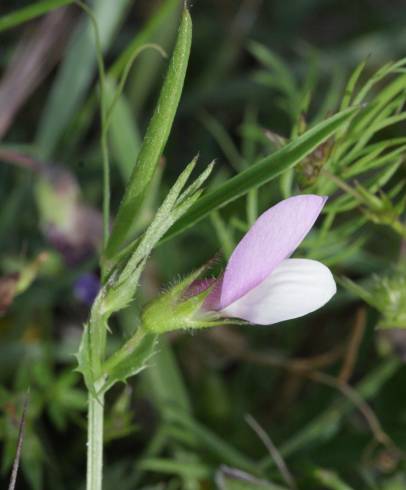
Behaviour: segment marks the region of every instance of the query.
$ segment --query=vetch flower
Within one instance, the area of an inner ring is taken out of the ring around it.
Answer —
[[[221,316],[244,319],[252,323],[265,325],[272,324],[302,316],[316,310],[326,304],[336,292],[336,285],[330,270],[320,262],[308,259],[295,259],[289,258],[312,228],[325,203],[328,198],[315,195],[299,195],[284,200],[272,207],[261,215],[236,247],[227,264],[223,277],[215,284],[204,305],[205,309],[217,311]]]
[[[239,243],[233,252],[221,277],[216,280],[196,280],[201,271],[190,276],[180,284],[147,307],[143,316],[144,329],[160,333],[178,328],[199,328],[229,322],[231,318],[244,320],[254,324],[267,325],[300,317],[318,309],[328,302],[336,292],[336,285],[331,272],[326,266],[316,260],[293,258],[289,258],[312,228],[326,201],[326,197],[314,195],[299,195],[283,200],[262,214]]]

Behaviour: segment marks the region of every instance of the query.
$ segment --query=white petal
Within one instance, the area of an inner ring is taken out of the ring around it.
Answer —
[[[326,304],[336,292],[336,285],[331,272],[327,267],[318,261],[305,259],[285,259],[264,281],[220,312],[225,316],[241,318],[255,324],[265,325],[272,324],[302,316],[316,310]]]

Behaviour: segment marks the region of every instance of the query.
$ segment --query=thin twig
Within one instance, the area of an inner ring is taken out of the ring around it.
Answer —
[[[155,43],[147,43],[135,50],[127,63],[118,84],[118,86],[113,98],[108,107],[106,107],[105,125],[103,129],[107,134],[111,122],[111,118],[115,107],[117,103],[119,98],[122,94],[131,69],[137,57],[144,51],[148,49],[153,49],[157,51],[164,58],[168,57],[165,51],[162,47]]]
[[[339,391],[357,407],[364,417],[374,437],[377,441],[385,446],[395,450],[400,453],[399,449],[389,436],[385,433],[377,417],[373,411],[356,390],[346,383],[341,383],[334,377],[316,370],[307,369],[290,363],[289,360],[281,359],[276,359],[269,355],[267,360],[265,355],[259,356],[254,352],[249,351],[242,354],[239,358],[259,364],[283,368],[289,371],[292,371],[311,380],[331,387]]]
[[[319,173],[331,181],[336,184],[336,186],[345,192],[353,196],[359,203],[363,203],[364,202],[361,195],[352,187],[349,185],[343,180],[334,174],[330,172],[324,168],[322,168]]]
[[[106,77],[105,65],[104,65],[102,44],[99,30],[96,18],[92,10],[81,0],[75,0],[75,4],[85,11],[91,22],[93,29],[95,41],[96,57],[99,76],[100,98],[100,119],[102,130],[102,135],[100,143],[101,147],[103,170],[103,233],[104,245],[106,245],[108,240],[110,229],[110,165],[107,138],[104,129],[106,125],[107,110],[105,97]]]
[[[15,458],[14,461],[9,485],[8,490],[14,490],[15,488],[17,477],[23,442],[24,436],[26,415],[28,407],[29,399],[29,390],[27,390],[24,401],[22,413],[19,424],[18,439]]]
[[[74,19],[73,13],[70,8],[60,8],[48,14],[41,20],[36,23],[34,29],[30,26],[23,34],[17,45],[10,62],[3,72],[0,81],[0,140],[4,137],[14,122],[16,116],[29,98],[53,68],[63,53],[64,48],[71,32]]]
[[[392,440],[384,431],[377,417],[373,411],[356,390],[346,383],[341,383],[334,377],[321,372],[314,371],[305,373],[303,374],[308,378],[336,389],[340,392],[355,405],[365,418],[375,439],[380,443],[385,446],[392,449],[398,449],[394,442]]]
[[[290,489],[295,490],[297,489],[296,483],[285,462],[277,448],[272,441],[270,437],[258,423],[250,414],[245,415],[245,419],[248,424],[257,435],[264,445],[268,451],[272,459],[273,459],[283,478]]]
[[[357,310],[356,314],[355,323],[353,327],[352,334],[349,341],[348,348],[343,363],[341,370],[338,376],[338,383],[347,383],[351,377],[356,361],[365,330],[366,324],[366,311],[364,307],[362,307]]]
[[[45,168],[45,164],[17,150],[4,148],[0,148],[0,160],[8,164],[16,165],[23,168],[39,173]]]
[[[343,356],[344,349],[342,345],[339,345],[331,350],[321,354],[307,358],[294,358],[290,359],[276,354],[268,353],[261,353],[248,350],[242,352],[240,358],[243,357],[243,359],[254,363],[268,365],[276,367],[286,368],[288,370],[295,372],[306,371],[328,367],[338,361],[339,358]]]
[[[217,471],[215,477],[215,482],[217,486],[220,490],[226,490],[230,486],[225,478],[233,479],[243,483],[247,483],[251,486],[262,487],[266,488],[269,487],[269,482],[265,481],[267,480],[260,479],[242,470],[237,468],[233,468],[225,465],[221,465]]]
[[[287,359],[280,356],[267,353],[260,353],[246,349],[241,351],[234,357],[236,358],[256,364],[276,367],[285,369],[288,371],[296,373],[313,381],[332,387],[340,392],[355,405],[365,418],[374,437],[377,441],[385,446],[395,450],[399,454],[403,454],[393,441],[384,431],[378,419],[373,411],[356,390],[346,383],[341,383],[334,377],[321,372],[317,370],[336,361],[343,354],[340,347],[318,357],[307,359]],[[220,343],[224,350],[228,351],[227,346]]]

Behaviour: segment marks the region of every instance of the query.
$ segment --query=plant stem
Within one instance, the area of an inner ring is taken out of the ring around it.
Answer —
[[[100,93],[100,111],[101,133],[101,147],[103,170],[103,236],[104,246],[107,242],[109,237],[110,213],[110,168],[107,135],[107,127],[106,123],[107,111],[105,93],[105,88],[106,76],[103,55],[103,49],[98,24],[95,16],[92,10],[81,0],[75,0],[76,4],[87,13],[92,24],[94,32],[96,49],[96,56],[99,75]]]
[[[109,238],[110,224],[110,168],[108,147],[107,134],[107,130],[102,130],[101,145],[102,158],[103,170],[103,241],[105,247]],[[104,125],[104,122],[101,123]]]
[[[86,490],[102,490],[102,485],[103,450],[103,436],[104,414],[104,395],[100,394],[97,398],[89,391],[88,400],[88,429],[87,452],[87,481]]]

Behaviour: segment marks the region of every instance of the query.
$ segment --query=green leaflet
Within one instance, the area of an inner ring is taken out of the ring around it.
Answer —
[[[157,348],[158,338],[157,336],[147,334],[140,337],[136,335],[127,342],[124,347],[127,355],[114,365],[107,369],[105,373],[107,380],[101,390],[103,392],[107,391],[110,388],[117,382],[126,382],[127,379],[139,373],[148,366],[148,362],[155,353]]]
[[[126,262],[122,269],[118,264],[118,276],[113,284],[107,285],[107,292],[105,297],[103,310],[111,314],[123,308],[130,302],[134,295],[138,284],[138,280],[147,259],[152,250],[163,236],[169,229],[172,224],[189,209],[191,205],[195,203],[200,196],[202,191],[199,187],[204,183],[205,179],[209,177],[213,165],[209,165],[207,169],[187,188],[183,190],[186,183],[196,164],[195,158],[183,171],[169,192],[156,214],[154,219],[140,239],[131,244],[131,249],[127,255]]]
[[[106,258],[110,258],[116,253],[126,240],[139,212],[143,199],[155,172],[160,157],[167,141],[174,119],[182,91],[190,52],[192,33],[192,22],[188,10],[184,8],[176,44],[154,113],[149,124],[132,174],[127,188],[119,209],[105,252]]]
[[[94,388],[95,376],[92,369],[92,360],[91,337],[90,328],[87,322],[83,327],[83,331],[78,351],[76,355],[77,362],[78,364],[77,371],[82,374],[86,387],[89,391],[95,395]]]
[[[201,195],[200,187],[210,175],[213,165],[209,165],[195,181],[185,188],[186,183],[195,167],[197,159],[195,158],[184,170],[180,175],[157,212],[154,219],[140,240],[135,242],[134,250],[125,262],[112,271],[112,275],[100,291],[93,305],[89,322],[85,326],[77,356],[78,364],[78,370],[83,374],[87,388],[96,397],[102,394],[118,381],[124,381],[129,377],[134,375],[144,368],[148,360],[155,353],[156,336],[148,334],[144,330],[138,329],[134,335],[104,363],[104,357],[106,345],[106,336],[108,329],[108,321],[111,315],[124,308],[134,299],[139,280],[147,259],[154,247],[169,228]]]
[[[86,386],[88,390],[93,396],[97,397],[96,390],[96,385],[101,373],[101,366],[103,361],[106,344],[106,337],[108,326],[108,317],[101,312],[101,308],[104,292],[101,290],[93,305],[90,317],[89,322],[84,325],[84,329],[76,358],[77,357],[78,366],[77,371],[83,375]]]

